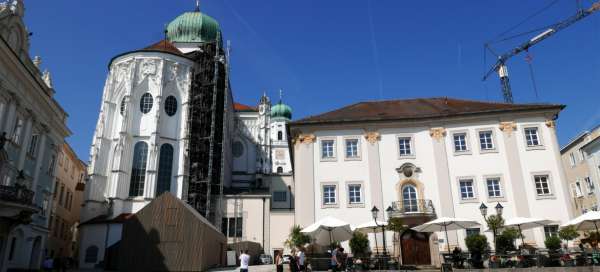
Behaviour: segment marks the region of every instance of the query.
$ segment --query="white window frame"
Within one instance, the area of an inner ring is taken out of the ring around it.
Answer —
[[[352,208],[361,208],[365,207],[365,197],[364,182],[360,181],[350,181],[346,182],[346,193],[347,201],[346,199],[347,207]],[[350,186],[360,186],[360,202],[350,202]]]
[[[395,138],[396,152],[398,156],[398,159],[412,159],[416,158],[416,152],[415,139],[413,134],[397,134]],[[399,144],[400,139],[405,139],[403,138],[409,139],[410,143],[410,154],[400,154],[400,142]]]
[[[541,171],[543,172],[535,172],[531,173],[531,179],[533,187],[534,192],[537,200],[548,199],[552,199],[556,198],[555,193],[552,176],[550,172],[546,171]],[[545,176],[547,177],[547,181],[549,193],[540,195],[537,191],[536,180],[534,179],[538,176]]]
[[[321,161],[337,161],[337,142],[335,137],[324,137],[319,139],[319,156]],[[323,157],[323,142],[326,141],[332,141],[333,143],[333,152],[332,157]]]
[[[542,130],[540,126],[538,125],[523,125],[522,127],[523,139],[525,147],[527,151],[534,150],[541,150],[545,149],[544,142],[544,138],[542,134]],[[537,133],[538,141],[538,145],[530,145],[528,144],[526,130],[528,130],[529,129],[536,129]]]
[[[452,137],[450,139],[451,143],[451,147],[454,155],[468,155],[472,154],[471,150],[470,141],[468,130],[458,130],[456,131],[452,131],[451,133]],[[455,137],[462,134],[464,134],[465,138],[465,146],[466,150],[457,150],[456,147]]]
[[[588,194],[593,194],[595,190],[595,185],[592,179],[588,176],[589,177],[585,177],[584,180],[586,184],[586,189],[587,187]]]
[[[320,199],[322,209],[323,208],[337,208],[339,207],[339,203],[340,189],[338,182],[322,182],[320,186],[321,190]],[[335,188],[335,194],[334,199],[335,197],[335,203],[328,203],[326,204],[324,200],[325,188],[327,186],[334,186]]]
[[[572,152],[569,153],[569,159],[570,165],[573,169],[576,165],[576,163],[575,154]]]
[[[351,161],[354,160],[361,160],[361,140],[359,136],[350,136],[348,137],[344,137],[344,156],[345,160]],[[348,157],[347,149],[348,145],[347,145],[349,140],[356,140],[357,144],[356,149],[356,156],[354,157]]]
[[[498,151],[498,144],[495,129],[491,127],[487,128],[485,128],[477,129],[476,133],[477,139],[477,144],[479,151],[481,154],[490,153],[497,153]],[[492,148],[488,149],[483,149],[481,145],[481,133],[483,133],[484,132],[491,132],[491,140]]]
[[[36,158],[41,136],[38,132],[33,132],[30,139],[30,142],[27,149],[27,155],[31,157],[32,158]]]
[[[506,189],[503,176],[500,174],[497,174],[493,175],[484,175],[483,178],[483,184],[486,192],[486,196],[489,202],[505,202],[506,200]],[[497,179],[499,180],[500,192],[501,196],[493,197],[489,195],[488,184],[488,179]]]
[[[461,204],[462,203],[476,203],[479,201],[478,198],[478,194],[477,179],[473,176],[460,176],[462,177],[457,177],[456,181],[458,192],[458,196]],[[473,197],[469,198],[463,198],[462,193],[461,182],[468,181],[470,180],[472,182],[471,184],[473,195]]]
[[[17,117],[15,121],[14,126],[11,137],[12,142],[17,146],[21,146],[24,137],[25,121],[22,117]]]

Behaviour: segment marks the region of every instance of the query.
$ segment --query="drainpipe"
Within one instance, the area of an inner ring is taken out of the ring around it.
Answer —
[[[265,253],[264,248],[265,250],[265,204],[266,198],[263,197],[262,199],[263,201],[262,209],[263,214],[262,219],[263,219],[262,226],[262,243],[263,253]]]

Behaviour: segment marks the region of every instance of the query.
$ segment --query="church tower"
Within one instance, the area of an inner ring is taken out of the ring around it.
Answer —
[[[257,150],[257,173],[267,174],[271,172],[271,135],[270,133],[271,129],[270,125],[271,121],[271,103],[269,98],[264,93],[260,100],[258,108],[259,108],[258,126],[259,128],[258,143],[259,147]]]
[[[271,137],[272,141],[271,143],[272,173],[277,174],[292,174],[292,169],[288,141],[287,125],[291,121],[292,115],[292,111],[291,107],[283,103],[280,93],[280,101],[271,108],[271,121],[270,125],[271,129]]]

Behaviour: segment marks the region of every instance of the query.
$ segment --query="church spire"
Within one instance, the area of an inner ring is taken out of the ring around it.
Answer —
[[[195,12],[200,12],[200,0],[196,0],[196,3]]]

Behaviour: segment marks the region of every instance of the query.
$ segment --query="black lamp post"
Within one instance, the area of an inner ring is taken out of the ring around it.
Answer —
[[[387,251],[386,247],[387,247],[386,243],[385,230],[385,226],[384,224],[380,225],[378,225],[377,220],[379,209],[375,206],[373,206],[372,211],[371,209],[373,220],[374,218],[374,222],[377,227],[381,227],[383,239],[383,256],[387,256]]]
[[[489,225],[490,225],[489,217],[487,215],[487,211],[488,207],[483,203],[482,203],[479,208],[481,213],[484,218],[485,222]],[[497,217],[501,219],[502,217],[503,210],[503,206],[498,202],[496,206],[495,207]],[[497,248],[496,238],[497,234],[497,230],[496,226],[493,226],[492,231],[493,231],[494,245],[494,249],[496,252]]]

